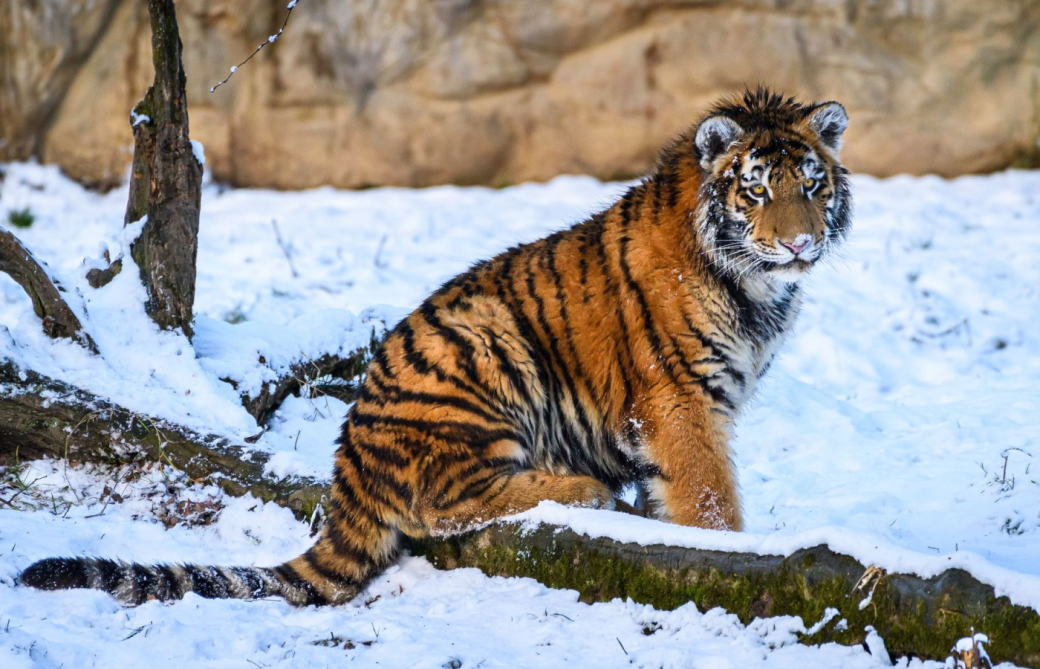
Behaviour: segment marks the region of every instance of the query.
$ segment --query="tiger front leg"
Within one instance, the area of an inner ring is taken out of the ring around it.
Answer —
[[[740,499],[735,470],[730,456],[728,425],[717,425],[693,419],[710,413],[669,402],[666,410],[651,409],[642,420],[644,426],[642,435],[649,458],[660,472],[645,482],[648,499],[648,509],[655,518],[678,524],[702,528],[741,531],[743,527]]]

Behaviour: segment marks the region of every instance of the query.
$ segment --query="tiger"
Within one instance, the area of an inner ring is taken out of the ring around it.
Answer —
[[[683,526],[742,531],[741,503],[730,444],[735,422],[795,321],[802,301],[801,279],[848,236],[852,214],[851,183],[838,157],[849,116],[839,102],[805,103],[761,87],[715,102],[702,119],[662,150],[655,167],[610,207],[565,230],[507,250],[446,282],[390,331],[368,368],[338,438],[326,521],[315,544],[302,555],[273,568],[168,564],[148,566],[101,558],[49,558],[34,563],[20,575],[20,584],[44,589],[97,588],[132,606],[151,599],[172,600],[193,592],[203,597],[252,599],[279,596],[296,606],[343,604],[355,598],[373,577],[393,563],[406,540],[457,534],[547,501],[612,510],[624,485],[640,485],[651,517]]]

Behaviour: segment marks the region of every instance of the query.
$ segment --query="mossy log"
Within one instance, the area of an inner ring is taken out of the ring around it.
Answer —
[[[586,603],[627,597],[666,610],[692,601],[702,610],[720,606],[746,623],[759,616],[798,615],[809,626],[823,618],[828,607],[841,614],[814,634],[802,636],[805,643],[862,644],[867,624],[878,630],[893,655],[943,660],[955,642],[975,630],[989,635],[988,650],[993,660],[1040,668],[1040,616],[1034,609],[1015,605],[963,570],[951,569],[929,579],[907,574],[882,574],[862,592],[852,592],[869,566],[822,546],[804,549],[787,557],[724,552],[657,545],[647,546],[579,535],[566,527],[542,526],[532,529],[516,524],[498,523],[463,535],[412,542],[410,548],[440,568],[475,567],[490,575],[531,577],[550,587],[575,589]],[[66,458],[72,462],[120,464],[142,461],[161,462],[184,471],[190,478],[215,483],[231,496],[247,494],[291,508],[299,519],[309,518],[328,491],[328,482],[299,476],[276,480],[264,475],[267,454],[129,410],[48,377],[0,361],[0,466],[38,457]],[[869,593],[869,604],[859,607]]]
[[[212,435],[205,435],[167,421],[134,412],[80,389],[29,370],[19,370],[9,362],[0,362],[0,466],[42,457],[65,458],[70,461],[117,465],[145,461],[164,464],[185,472],[190,478],[215,484],[229,494],[239,496],[250,493],[260,499],[289,507],[301,519],[308,518],[327,491],[327,482],[306,477],[290,477],[278,480],[264,474],[269,455]]]
[[[516,524],[501,523],[455,537],[413,543],[412,552],[427,557],[438,568],[476,567],[488,575],[531,577],[550,587],[577,590],[585,603],[624,597],[662,609],[673,609],[692,600],[701,611],[720,606],[747,623],[754,618],[781,615],[799,615],[807,627],[823,618],[827,608],[837,609],[840,615],[802,642],[814,644],[829,642],[858,645],[866,638],[865,626],[872,625],[883,638],[890,654],[944,660],[957,640],[976,631],[989,635],[988,652],[995,662],[1011,661],[1021,666],[1040,667],[1040,615],[1031,608],[1015,605],[963,570],[951,569],[929,579],[907,574],[882,574],[862,592],[852,592],[869,567],[822,545],[798,551],[787,557],[714,551],[655,545],[648,546],[580,535],[567,528],[543,525],[533,529]],[[873,588],[868,604],[859,607]]]

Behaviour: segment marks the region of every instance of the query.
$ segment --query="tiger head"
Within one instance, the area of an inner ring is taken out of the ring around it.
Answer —
[[[761,88],[745,92],[742,99],[718,103],[696,128],[693,141],[694,156],[702,170],[699,209],[696,220],[706,253],[716,266],[736,277],[768,275],[782,281],[796,281],[847,235],[851,220],[851,197],[846,170],[838,160],[842,135],[849,120],[845,110],[837,101],[804,105]]]

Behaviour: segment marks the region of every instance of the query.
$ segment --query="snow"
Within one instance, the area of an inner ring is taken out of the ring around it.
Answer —
[[[814,271],[798,326],[737,427],[733,448],[741,483],[747,532],[741,534],[701,531],[617,514],[545,504],[521,516],[621,540],[785,554],[820,543],[885,569],[931,575],[956,565],[1020,603],[1040,607],[1040,487],[1038,473],[1040,392],[1040,172],[1011,171],[984,177],[852,179],[857,206],[854,230],[840,257]],[[128,249],[135,232],[122,230],[126,188],[102,195],[82,190],[51,167],[8,163],[0,190],[0,225],[10,211],[30,207],[37,222],[16,234],[54,273],[104,357],[91,357],[75,344],[46,338],[21,288],[0,274],[0,357],[74,383],[130,408],[239,441],[260,431],[225,378],[253,390],[296,361],[353,347],[393,324],[441,282],[509,245],[538,238],[607,205],[628,186],[576,176],[500,189],[446,187],[345,192],[326,188],[292,193],[205,186],[202,204],[194,348],[180,333],[160,332],[140,313],[144,295]],[[101,592],[42,593],[13,587],[14,575],[40,557],[86,553],[142,560],[174,560],[269,565],[293,557],[308,545],[307,528],[277,507],[229,498],[214,525],[166,530],[132,489],[104,508],[101,474],[35,462],[26,477],[47,476],[35,486],[59,494],[67,476],[83,491],[73,505],[29,513],[0,508],[0,666],[185,666],[318,666],[351,660],[374,666],[530,666],[594,665],[611,666],[874,666],[878,659],[861,648],[795,645],[796,632],[821,622],[783,618],[743,625],[720,611],[697,612],[691,604],[669,613],[630,603],[579,604],[574,592],[550,590],[526,579],[489,579],[472,570],[437,572],[421,559],[405,559],[371,586],[366,605],[296,611],[280,602],[211,602],[194,597],[177,604],[123,609]],[[347,406],[330,397],[286,401],[254,447],[272,453],[269,473],[328,474],[336,431]],[[123,272],[101,290],[90,289],[83,276],[105,253],[124,262]],[[311,644],[330,636],[351,640],[353,649]],[[649,637],[641,633],[650,620],[661,627]]]
[[[204,166],[206,162],[203,143],[193,140],[189,140],[191,145],[194,157],[200,166]],[[232,72],[234,72],[235,68],[232,68]]]
[[[876,664],[887,667],[892,666],[892,661],[888,653],[883,640],[872,626],[866,626],[867,634],[864,642],[870,655],[876,659]]]
[[[977,643],[990,643],[987,635],[981,633],[977,633],[970,637],[965,637],[958,640],[954,647],[955,650],[959,652],[967,652],[972,650]]]

